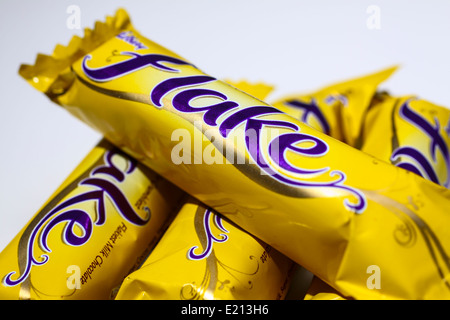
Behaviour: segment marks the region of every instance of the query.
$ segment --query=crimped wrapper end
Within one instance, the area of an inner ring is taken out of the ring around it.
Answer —
[[[70,72],[70,67],[73,63],[98,47],[106,41],[123,31],[132,28],[130,17],[125,9],[119,7],[114,16],[107,16],[104,22],[98,21],[95,24],[93,29],[85,28],[83,37],[73,36],[67,46],[57,44],[51,55],[38,54],[33,65],[26,64],[22,64],[19,69],[18,73],[22,77],[36,89],[46,94],[50,97],[61,94],[67,90],[73,79],[69,76]]]

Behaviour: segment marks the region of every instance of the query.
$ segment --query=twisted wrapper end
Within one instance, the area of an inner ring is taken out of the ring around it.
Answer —
[[[98,21],[95,24],[93,29],[85,28],[84,33],[84,37],[73,36],[68,45],[65,46],[58,44],[51,55],[38,54],[35,61],[34,65],[22,64],[19,69],[18,73],[22,77],[31,85],[36,89],[46,94],[51,99],[55,101],[54,97],[66,92],[73,82],[74,78],[70,68],[73,63],[94,50],[105,42],[123,31],[133,29],[130,18],[126,10],[121,8],[116,11],[115,16],[107,16],[104,22]]]

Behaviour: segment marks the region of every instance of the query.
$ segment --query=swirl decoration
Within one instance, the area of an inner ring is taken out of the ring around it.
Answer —
[[[203,219],[203,226],[206,238],[206,246],[202,252],[198,254],[194,252],[200,247],[194,246],[189,249],[187,255],[190,260],[201,260],[207,258],[211,253],[213,249],[213,242],[219,243],[223,243],[227,241],[229,237],[225,234],[229,232],[223,225],[222,219],[217,215],[213,214],[211,210],[207,209],[205,212]],[[214,224],[217,228],[221,230],[223,233],[219,234],[220,238],[213,235],[211,227],[211,216],[213,216]]]
[[[241,271],[231,266],[226,264],[217,257],[213,248],[213,242],[225,243],[229,238],[225,233],[230,233],[224,226],[221,217],[214,213],[209,209],[199,205],[194,220],[195,228],[199,239],[204,249],[203,251],[197,254],[194,251],[200,248],[196,246],[191,247],[188,251],[188,258],[191,260],[202,260],[206,261],[205,268],[205,272],[200,283],[193,282],[184,284],[180,291],[180,298],[184,300],[213,299],[216,290],[233,290],[234,283],[238,282],[244,288],[250,290],[254,287],[251,277],[257,274],[260,268],[258,260],[254,255],[248,256],[249,261],[255,268],[251,271]],[[211,220],[214,224],[222,233],[217,236],[213,235]],[[225,272],[224,275],[229,279],[219,280],[219,268]],[[242,276],[247,277],[247,280],[242,279]]]

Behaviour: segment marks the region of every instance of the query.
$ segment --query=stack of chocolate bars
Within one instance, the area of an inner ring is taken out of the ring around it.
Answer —
[[[203,72],[200,67],[146,38],[134,28],[126,11],[120,8],[115,15],[87,30],[83,38],[76,37],[66,46],[57,45],[52,55],[38,55],[34,65],[21,65],[19,73],[32,86],[104,137],[0,255],[0,299],[19,299],[282,300],[300,284],[294,274],[305,269],[314,277],[307,291],[295,299],[450,299],[450,233],[447,229],[450,219],[450,157],[449,152],[450,110],[414,96],[394,96],[380,89],[380,84],[396,71],[396,67],[326,87],[313,93],[297,94],[268,102],[268,95],[273,88],[270,84],[220,80]]]

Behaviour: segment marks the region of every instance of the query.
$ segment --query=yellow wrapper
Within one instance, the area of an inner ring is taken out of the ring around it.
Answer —
[[[270,104],[289,114],[312,127],[320,131],[352,146],[356,145],[360,136],[363,120],[371,103],[372,99],[381,83],[386,80],[396,71],[397,67],[392,67],[381,71],[350,80],[337,83],[320,89],[312,93],[292,95],[275,100]]]
[[[221,217],[206,207],[191,198],[181,209],[168,229],[141,268],[126,277],[115,299],[190,300],[279,300],[284,298],[289,287],[291,272],[295,265],[291,260]]]
[[[303,300],[347,300],[342,295],[333,288],[321,280],[317,277],[313,277],[311,284]]]
[[[153,172],[122,153],[106,141],[102,141],[93,149],[30,221],[0,254],[0,273],[2,280],[0,287],[0,299],[109,299],[113,297],[115,289],[129,272],[139,265],[159,238],[177,211],[184,193],[180,190]]]
[[[403,169],[376,159],[304,124],[300,121],[229,85],[205,74],[192,64],[139,34],[131,25],[127,13],[120,9],[114,18],[108,18],[105,23],[98,23],[95,30],[87,32],[85,38],[59,50],[51,57],[39,59],[34,66],[21,66],[20,74],[39,90],[43,91],[55,102],[92,127],[104,134],[106,138],[199,200],[307,269],[346,296],[361,299],[390,298],[395,299],[450,298],[449,269],[450,234],[446,226],[450,216],[450,191]],[[368,280],[372,275],[367,270],[381,271],[381,286],[370,286]],[[90,38],[96,39],[98,45],[89,47]]]
[[[237,81],[237,80],[226,79],[223,81],[246,93],[260,100],[268,101],[268,96],[273,92],[275,88],[271,85],[267,83],[261,82],[250,82],[246,80],[241,80]]]
[[[450,184],[450,157],[449,153],[450,139],[450,110],[414,96],[394,97],[384,93],[379,93],[376,98],[366,118],[362,138],[361,150],[393,164],[413,172],[444,187],[449,188]]]

